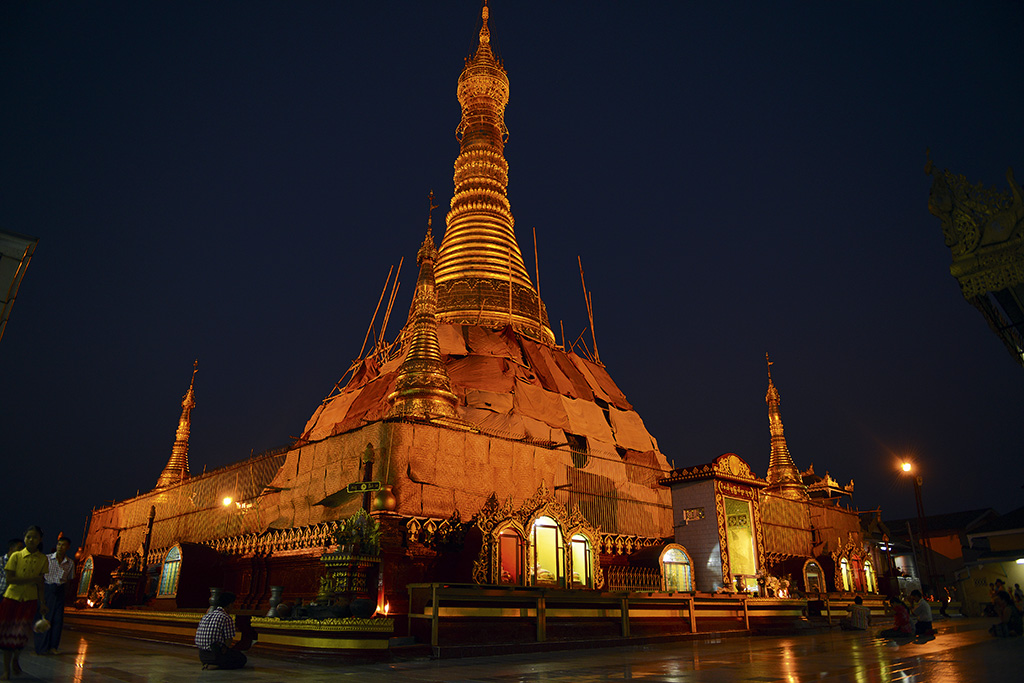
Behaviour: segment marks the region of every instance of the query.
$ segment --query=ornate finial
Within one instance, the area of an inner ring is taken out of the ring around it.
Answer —
[[[769,485],[766,490],[788,498],[800,500],[807,498],[807,490],[803,483],[800,472],[789,453],[780,412],[780,397],[771,377],[771,368],[772,362],[766,352],[766,362],[768,366],[768,379],[769,383],[766,399],[768,407],[770,434],[770,461],[766,479]]]
[[[432,211],[438,207],[434,202],[434,194],[431,188],[428,197],[428,220],[427,224],[429,233],[432,229]]]
[[[770,382],[771,380],[771,366],[773,363],[770,359],[768,352],[767,351],[765,355],[766,359],[768,374],[768,378]]]
[[[420,264],[426,259],[433,261],[437,260],[438,254],[432,233],[432,213],[433,209],[438,208],[434,203],[434,197],[432,189],[429,194],[427,231],[417,256],[417,263]]]
[[[489,10],[486,0],[484,0],[481,13],[482,15],[482,25],[479,37],[480,43],[483,44],[489,43],[489,30],[488,26]]]

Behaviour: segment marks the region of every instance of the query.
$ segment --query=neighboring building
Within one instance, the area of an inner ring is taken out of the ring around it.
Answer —
[[[961,588],[966,614],[973,616],[983,615],[985,606],[991,601],[990,586],[998,579],[1002,579],[1012,592],[1014,584],[1020,584],[1024,589],[1024,506],[976,527],[966,535],[969,549],[964,568],[958,574],[958,584]]]
[[[986,508],[926,517],[923,535],[918,518],[888,520],[884,523],[893,541],[910,550],[909,554],[904,553],[897,565],[903,572],[915,578],[927,587],[927,566],[935,570],[933,591],[955,585],[957,572],[964,566],[965,558],[970,555],[964,551],[969,547],[968,534],[996,519],[999,515],[994,510]]]
[[[1008,192],[1000,192],[980,185],[971,185],[964,176],[938,170],[929,159],[925,171],[934,177],[929,199],[929,211],[940,219],[946,246],[950,248],[952,255],[951,274],[957,279],[965,299],[977,308],[1018,364],[1024,366],[1024,200],[1011,168],[1007,172]]]
[[[848,592],[879,592],[879,569],[883,566],[877,546],[865,540],[858,512],[840,506],[840,496],[852,494],[853,482],[841,489],[830,477],[814,477],[813,467],[803,474],[796,466],[788,450],[781,415],[779,394],[772,380],[769,363],[767,402],[771,440],[770,462],[766,478],[760,479],[738,455],[728,452],[710,463],[675,470],[661,482],[672,490],[676,544],[686,548],[699,571],[695,572],[697,589],[704,591],[734,590],[764,591],[766,582],[782,580],[801,593]]]

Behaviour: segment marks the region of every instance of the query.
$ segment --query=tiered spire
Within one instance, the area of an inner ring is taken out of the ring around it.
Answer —
[[[194,381],[198,362],[196,359],[189,388],[182,400],[182,412],[177,430],[172,452],[167,464],[158,479],[156,486],[158,488],[164,487],[179,483],[189,478],[188,452],[190,429],[190,413],[195,406],[194,391]]]
[[[426,235],[417,256],[419,272],[409,320],[411,324],[411,336],[408,353],[400,366],[396,380],[395,390],[388,396],[389,409],[386,417],[415,417],[419,418],[440,417],[454,418],[456,414],[455,407],[458,399],[451,389],[450,381],[441,356],[437,333],[434,269],[438,254],[433,238],[430,213]],[[434,195],[430,192],[430,210],[436,208],[433,203]]]
[[[460,153],[455,162],[454,193],[435,271],[437,299],[437,319],[441,321],[497,327],[510,324],[523,334],[550,343],[555,342],[543,305],[526,270],[514,230],[514,220],[507,197],[508,165],[503,155],[503,146],[508,134],[503,117],[509,94],[509,82],[504,68],[492,53],[488,23],[489,9],[484,2],[478,48],[468,59],[458,81],[457,95],[462,109],[462,117],[456,133],[460,143]]]
[[[766,491],[794,499],[807,499],[807,491],[799,471],[789,452],[784,433],[780,409],[780,398],[771,376],[771,369],[772,362],[766,352],[766,361],[768,365],[768,390],[766,395],[771,437],[771,448],[770,461],[766,479],[768,483]]]

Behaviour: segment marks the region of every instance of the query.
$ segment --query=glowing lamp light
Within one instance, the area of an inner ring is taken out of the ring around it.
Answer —
[[[222,501],[223,506],[227,507],[231,505],[233,503],[233,499],[229,496],[225,496]]]
[[[385,601],[384,608],[384,614],[386,618],[388,614],[390,609],[389,601]]]
[[[1024,557],[1020,558],[1019,558],[1016,560],[1016,564],[1023,565],[1024,565]]]
[[[910,472],[912,469],[912,464],[909,462],[903,462],[902,465],[902,471],[905,472]]]

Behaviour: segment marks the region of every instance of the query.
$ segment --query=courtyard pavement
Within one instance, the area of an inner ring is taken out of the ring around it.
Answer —
[[[846,681],[854,683],[944,681],[987,682],[1021,680],[1024,669],[1024,638],[995,639],[986,632],[992,619],[958,619],[935,622],[939,635],[929,642],[896,644],[867,633],[834,631],[820,634],[715,638],[653,645],[446,660],[416,659],[383,663],[349,665],[327,662],[298,662],[252,653],[247,668],[240,671],[201,670],[194,648],[69,631],[64,633],[61,655],[37,656],[28,649],[22,654],[23,673],[12,680],[63,683],[145,683],[152,682],[185,683],[220,681],[286,682],[345,681],[372,683],[397,680],[402,683],[471,682],[489,683],[542,682],[590,682],[633,680],[691,683]]]

